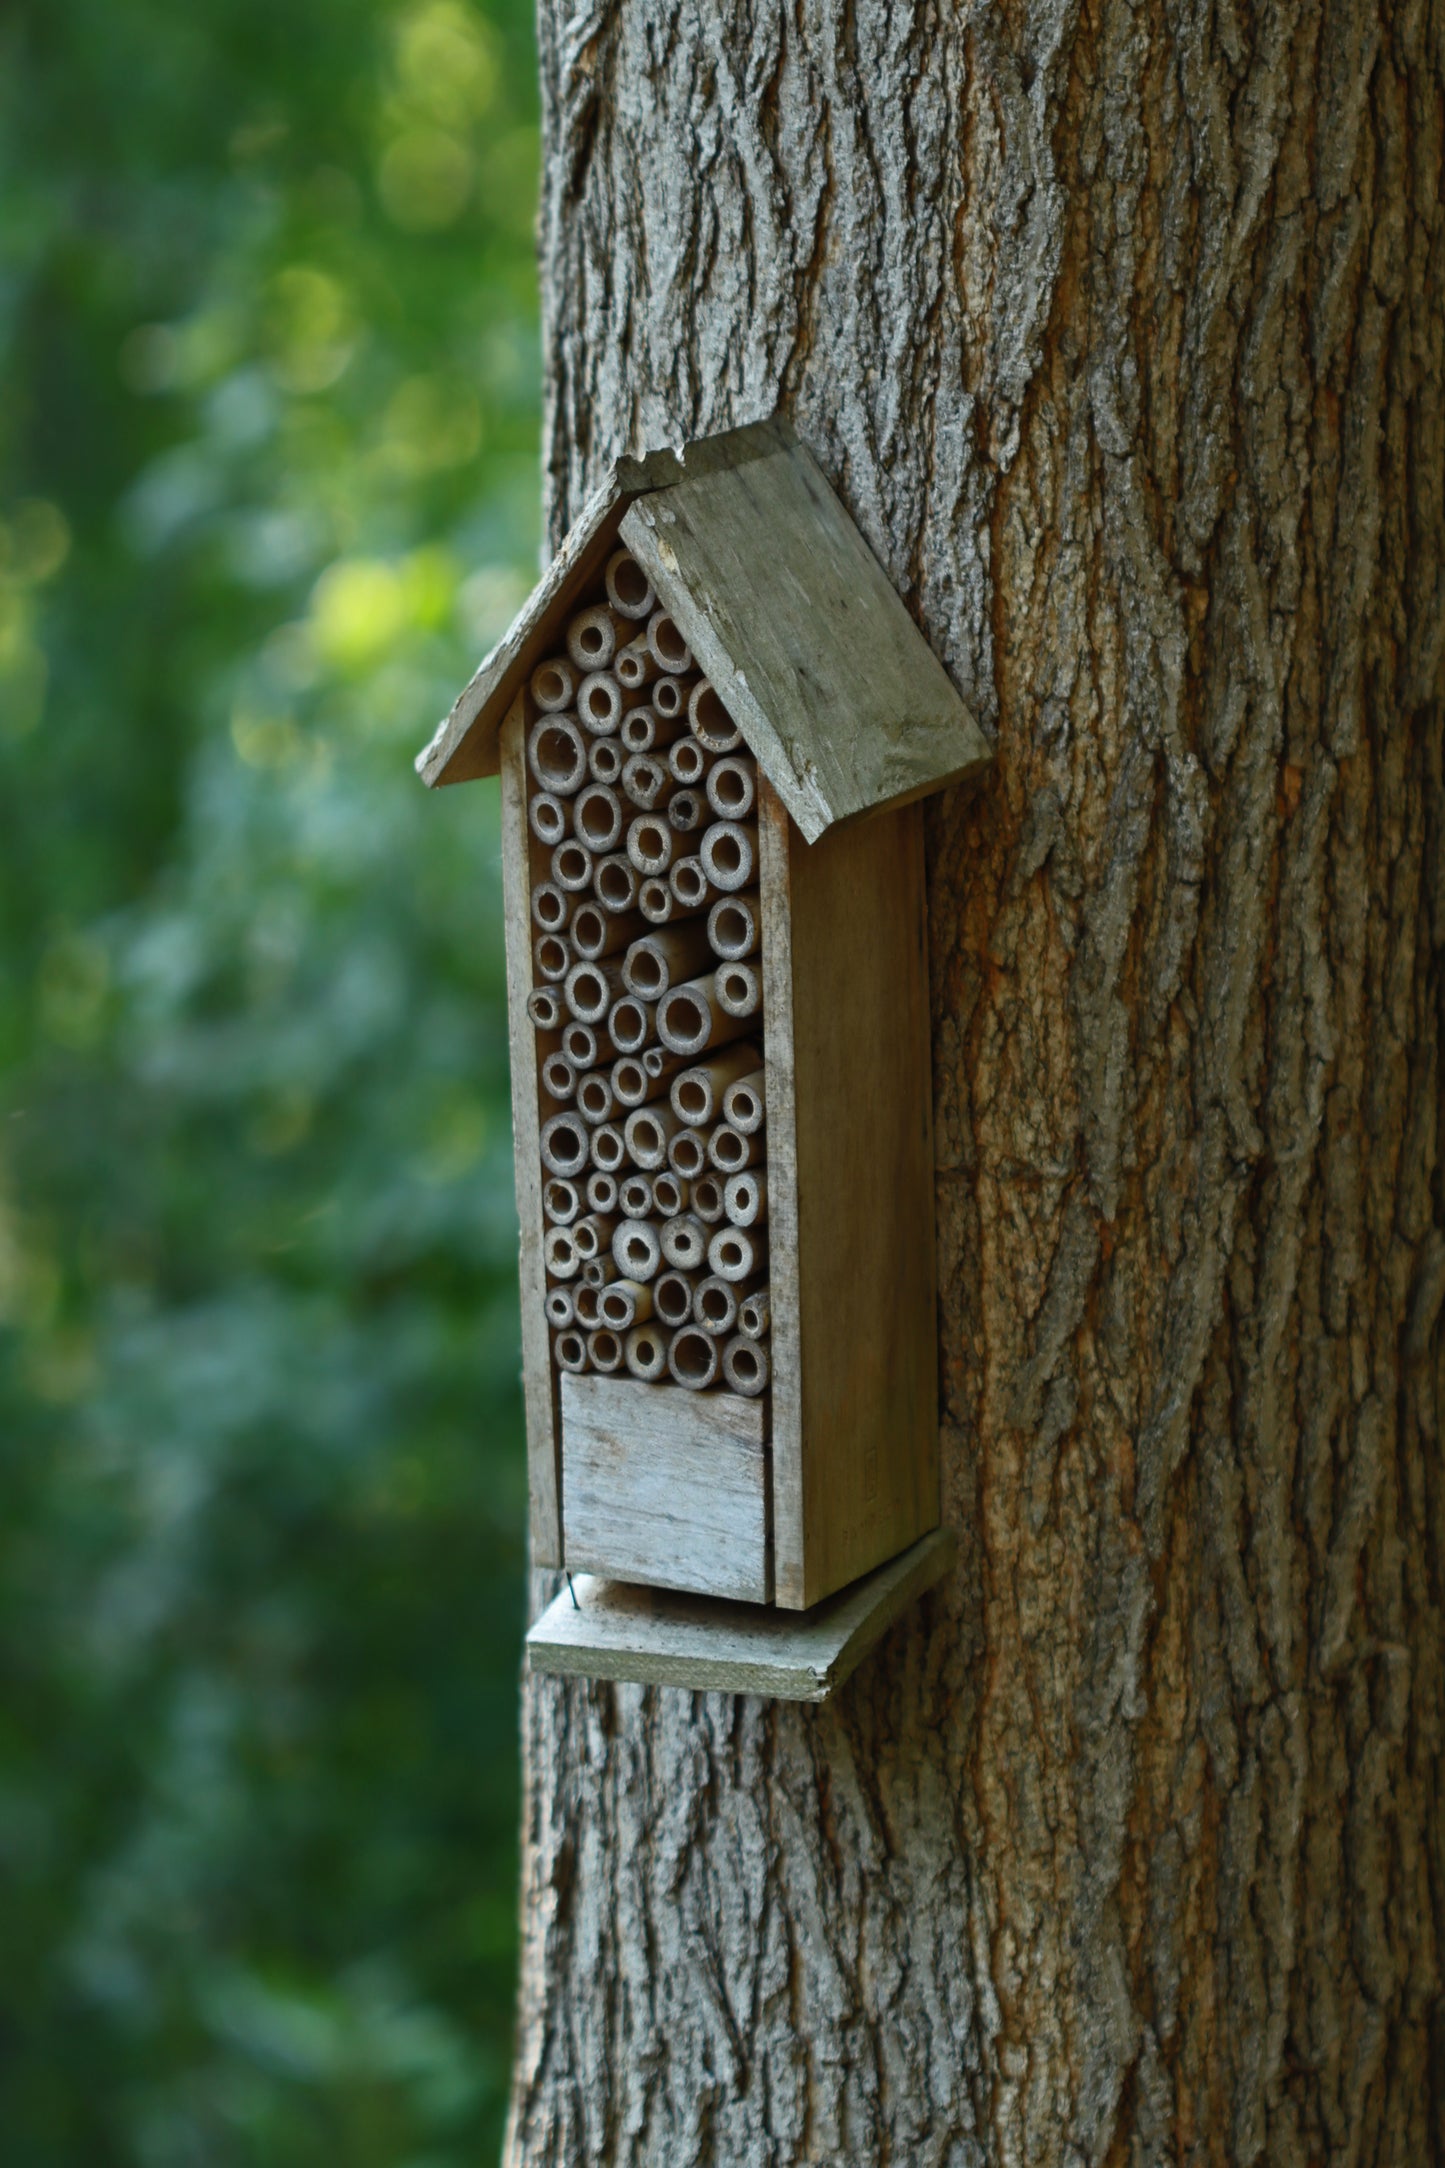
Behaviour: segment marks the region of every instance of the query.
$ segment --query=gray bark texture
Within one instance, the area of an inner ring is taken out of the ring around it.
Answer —
[[[701,0],[541,1],[549,499],[554,540],[611,454],[789,410],[997,744],[990,782],[929,810],[945,1511],[962,1563],[821,1713],[719,1696],[527,1682],[522,2008],[508,2157],[514,2168],[718,2164],[1425,2163],[1445,2159],[1445,1827],[1441,1800],[1445,1566],[1445,1218],[1441,1056],[1445,1030],[1445,212],[1445,0],[962,0],[820,0],[719,8]]]

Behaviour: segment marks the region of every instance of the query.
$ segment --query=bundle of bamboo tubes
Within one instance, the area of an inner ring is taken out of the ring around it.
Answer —
[[[564,650],[533,671],[527,748],[533,974],[526,1011],[535,1029],[542,1108],[545,1304],[557,1366],[758,1397],[770,1387],[770,1331],[762,917],[758,892],[757,769],[725,707],[635,558],[620,548],[609,558],[601,591],[566,624]]]

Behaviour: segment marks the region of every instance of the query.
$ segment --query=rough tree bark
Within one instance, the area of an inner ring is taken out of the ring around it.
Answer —
[[[929,816],[946,1512],[963,1564],[824,1713],[733,1699],[528,1683],[522,2013],[509,2158],[516,2164],[1419,2162],[1445,2158],[1442,1763],[1445,824],[1445,441],[1444,0],[1090,0],[709,7],[704,0],[542,0],[550,513],[555,537],[613,452],[746,421],[784,400],[998,745],[989,786]]]

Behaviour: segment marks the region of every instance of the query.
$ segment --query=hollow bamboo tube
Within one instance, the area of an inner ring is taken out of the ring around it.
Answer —
[[[659,878],[645,880],[640,884],[638,894],[638,907],[642,915],[651,925],[663,925],[679,916],[679,907],[667,882]]]
[[[651,1220],[623,1220],[613,1236],[612,1256],[621,1276],[643,1284],[653,1281],[661,1269],[663,1262],[659,1231]]]
[[[645,1049],[641,1057],[650,1077],[660,1078],[669,1073],[667,1066],[678,1058],[667,1053],[659,1046],[650,1046]]]
[[[598,1300],[598,1288],[587,1283],[585,1271],[582,1282],[575,1286],[574,1296],[575,1322],[582,1331],[593,1329],[599,1324]]]
[[[715,1226],[724,1219],[724,1185],[715,1174],[706,1173],[693,1181],[690,1202],[691,1209],[705,1224]]]
[[[645,1171],[655,1172],[666,1163],[668,1146],[679,1125],[670,1105],[660,1100],[633,1110],[625,1119],[624,1132],[628,1153],[636,1166]]]
[[[686,730],[685,718],[677,715],[666,717],[658,714],[655,706],[648,702],[629,710],[624,716],[619,733],[621,741],[628,753],[635,755],[660,754]]]
[[[751,962],[729,960],[718,962],[715,974],[717,998],[724,1009],[731,1015],[739,1017],[756,1017],[762,1008],[762,984],[760,972]]]
[[[671,1103],[682,1120],[698,1128],[711,1125],[718,1117],[725,1092],[739,1078],[755,1071],[760,1057],[756,1043],[745,1039],[707,1061],[687,1066],[674,1078],[671,1089]]]
[[[612,671],[597,671],[584,678],[578,692],[577,719],[583,730],[595,737],[608,738],[618,731],[629,697]]]
[[[625,848],[629,859],[642,877],[661,877],[668,870],[677,848],[677,833],[662,813],[641,813],[629,823]]]
[[[669,1265],[678,1270],[698,1271],[707,1258],[709,1239],[705,1224],[689,1214],[680,1214],[662,1224],[660,1237],[663,1255]]]
[[[766,1253],[761,1235],[754,1232],[725,1225],[713,1234],[709,1243],[707,1261],[710,1272],[725,1280],[740,1281],[749,1278],[761,1269]]]
[[[728,1014],[717,1000],[712,972],[673,987],[658,1001],[657,1030],[663,1045],[673,1052],[696,1056],[740,1037],[747,1028],[744,1020]],[[576,971],[568,979],[569,990]]]
[[[544,1300],[544,1309],[548,1322],[555,1328],[563,1328],[573,1323],[575,1315],[575,1296],[570,1286],[564,1284],[548,1288]]]
[[[570,814],[565,801],[548,790],[534,789],[531,795],[528,812],[529,825],[533,835],[548,849],[554,848],[569,832]]]
[[[533,672],[528,683],[532,698],[538,710],[543,713],[559,712],[572,706],[579,675],[567,658],[555,656],[544,660]]]
[[[618,1199],[622,1217],[629,1219],[646,1219],[652,1214],[654,1200],[653,1183],[647,1175],[633,1171],[619,1184]]]
[[[589,1175],[586,1186],[586,1200],[589,1211],[595,1214],[615,1216],[618,1202],[618,1184],[615,1175],[595,1170]]]
[[[627,549],[618,549],[608,560],[603,578],[609,604],[619,615],[631,621],[646,621],[657,608],[656,597],[646,571]]]
[[[603,1215],[589,1213],[578,1220],[571,1230],[577,1254],[583,1264],[609,1252],[617,1221]]]
[[[576,1088],[576,1072],[571,1062],[560,1052],[549,1055],[541,1066],[541,1078],[544,1089],[552,1100],[560,1104],[572,1098]]]
[[[770,1360],[768,1347],[761,1341],[739,1334],[725,1345],[722,1355],[723,1376],[732,1391],[750,1397],[758,1397],[766,1390],[770,1380]]]
[[[755,1280],[734,1284],[715,1276],[708,1276],[699,1282],[694,1295],[694,1315],[708,1330],[719,1336],[729,1335],[734,1331],[742,1299],[759,1283]]]
[[[669,825],[679,836],[690,836],[702,826],[705,809],[702,798],[695,789],[683,788],[674,792],[668,803],[667,814]]]
[[[697,912],[716,901],[720,893],[707,877],[699,857],[694,854],[676,860],[669,872],[669,887],[680,909],[687,914]]]
[[[615,1097],[608,1077],[603,1071],[585,1072],[575,1085],[576,1107],[590,1126],[611,1119],[616,1111]]]
[[[670,1373],[677,1383],[691,1390],[704,1390],[715,1382],[719,1371],[719,1357],[716,1343],[711,1336],[696,1325],[688,1325],[675,1332],[669,1346],[668,1360]]]
[[[723,1119],[733,1128],[745,1135],[755,1135],[764,1128],[766,1119],[766,1076],[764,1067],[758,1067],[727,1087],[722,1100]]]
[[[593,854],[589,847],[575,837],[567,837],[552,851],[550,862],[551,884],[566,894],[585,892],[591,887],[593,872]]]
[[[579,957],[588,960],[618,954],[648,931],[650,923],[639,911],[609,912],[590,897],[575,909],[568,931],[572,945]]]
[[[759,890],[753,889],[720,897],[708,914],[708,933],[712,948],[719,957],[731,961],[738,961],[752,956],[759,947],[761,935],[761,913]]]
[[[765,1283],[743,1299],[739,1307],[738,1328],[745,1336],[755,1340],[765,1338],[770,1331],[771,1317],[769,1291]]]
[[[672,675],[683,675],[694,669],[692,653],[676,623],[665,609],[657,609],[647,621],[646,639],[648,647],[658,665],[660,672]]]
[[[757,792],[755,766],[750,758],[729,757],[717,760],[708,772],[705,785],[708,801],[718,818],[736,821],[745,819],[754,812]]]
[[[626,757],[617,738],[594,738],[588,747],[588,767],[591,780],[610,786],[617,786]]]
[[[741,736],[712,683],[707,678],[700,678],[690,693],[688,712],[690,728],[701,744],[712,754],[731,754],[741,743]]]
[[[768,1217],[768,1196],[766,1171],[749,1170],[732,1176],[726,1182],[724,1192],[724,1211],[728,1223],[745,1228],[759,1227],[766,1224]]]
[[[658,1173],[653,1184],[653,1203],[658,1216],[665,1220],[675,1218],[687,1209],[690,1190],[690,1182],[668,1168]]]
[[[578,671],[587,674],[608,669],[620,640],[633,637],[633,627],[627,619],[604,604],[585,609],[572,618],[566,629],[566,645],[569,658]]]
[[[530,899],[531,920],[539,931],[557,934],[564,933],[571,914],[572,904],[569,894],[551,881],[542,881],[533,884]]]
[[[628,994],[615,1003],[609,1014],[608,1027],[614,1046],[623,1054],[641,1054],[653,1037],[655,1028],[655,1006]]]
[[[686,730],[688,703],[694,681],[691,677],[670,675],[659,678],[652,689],[652,706],[661,721],[676,722]]]
[[[543,1245],[544,1263],[548,1275],[560,1282],[576,1278],[584,1261],[578,1252],[575,1239],[575,1227],[555,1226],[546,1229]]]
[[[564,982],[564,997],[569,1013],[579,1021],[595,1025],[603,1020],[623,990],[620,964],[614,958],[603,957],[581,961],[573,965]]]
[[[765,1139],[761,1133],[746,1134],[724,1122],[714,1128],[708,1140],[707,1155],[709,1163],[725,1180],[762,1161],[765,1156]]]
[[[621,1106],[629,1109],[643,1105],[649,1098],[657,1094],[659,1087],[648,1075],[642,1061],[635,1056],[622,1056],[613,1064],[610,1079],[614,1094]]]
[[[557,1333],[554,1338],[553,1349],[555,1360],[561,1369],[575,1375],[584,1374],[589,1367],[585,1334],[574,1326]]]
[[[667,1376],[667,1337],[649,1325],[636,1326],[627,1334],[624,1344],[624,1358],[629,1374],[645,1382],[657,1382]]]
[[[574,826],[577,839],[593,854],[595,876],[595,862],[618,849],[623,835],[625,818],[622,798],[617,791],[606,785],[591,783],[578,795],[574,809]]]
[[[590,1132],[590,1156],[593,1167],[602,1172],[617,1174],[623,1165],[626,1157],[625,1140],[621,1128],[613,1123],[604,1123],[595,1126]]]
[[[719,821],[707,829],[700,844],[699,853],[705,873],[719,890],[729,893],[745,890],[755,882],[757,867],[757,829],[755,823]]]
[[[575,1112],[567,1111],[550,1118],[542,1127],[539,1143],[543,1163],[551,1174],[570,1179],[583,1173],[589,1162],[591,1140],[587,1126]]]
[[[668,749],[667,764],[669,771],[678,785],[690,788],[700,784],[706,770],[707,756],[696,740],[690,737],[679,737]]]
[[[567,1024],[562,1034],[562,1050],[578,1073],[597,1066],[611,1057],[612,1050],[604,1032],[599,1032],[595,1026],[574,1020]]]
[[[535,975],[550,985],[561,985],[575,960],[570,945],[564,936],[555,934],[540,934],[535,939],[533,953]]]
[[[534,989],[528,996],[526,1006],[528,1018],[539,1032],[554,1031],[562,1025],[564,1014],[561,998],[554,985],[548,984]]]
[[[585,740],[571,715],[544,715],[533,725],[528,738],[528,766],[540,789],[560,800],[570,798],[581,788],[588,775]]]
[[[659,667],[643,636],[618,649],[613,664],[615,674],[624,691],[640,692],[659,675]]]
[[[603,1291],[599,1309],[604,1322],[615,1330],[625,1331],[636,1325],[644,1323],[652,1316],[653,1296],[651,1286],[619,1277]]]
[[[668,1166],[678,1177],[691,1183],[706,1171],[706,1141],[702,1131],[686,1125],[676,1131],[668,1144]]]
[[[663,811],[678,786],[665,764],[648,753],[636,753],[629,756],[622,769],[622,790],[625,797],[642,812]]]
[[[621,1369],[623,1361],[623,1344],[618,1334],[609,1326],[603,1325],[594,1329],[588,1336],[588,1353],[592,1369],[602,1374],[612,1374]]]
[[[692,1316],[694,1301],[694,1285],[692,1277],[685,1273],[671,1270],[660,1274],[652,1284],[655,1314],[663,1323],[674,1330],[689,1322]]]
[[[640,882],[637,872],[623,851],[597,859],[594,869],[594,894],[605,910],[616,914],[635,909]]]
[[[570,1180],[560,1177],[553,1177],[543,1186],[543,1208],[547,1220],[552,1224],[566,1225],[575,1220],[581,1210],[581,1198],[575,1184]]]
[[[610,1254],[603,1257],[595,1257],[588,1260],[582,1266],[581,1281],[585,1288],[600,1292],[618,1275]],[[592,1322],[597,1322],[597,1315],[593,1315]]]
[[[705,923],[697,918],[640,935],[628,948],[623,963],[623,978],[628,990],[648,1000],[659,1000],[673,985],[685,982],[709,961],[710,954]]]

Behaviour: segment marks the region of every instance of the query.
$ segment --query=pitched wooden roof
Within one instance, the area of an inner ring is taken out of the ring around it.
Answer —
[[[969,775],[990,758],[987,742],[857,528],[790,426],[778,417],[680,448],[617,462],[589,502],[527,605],[468,685],[416,765],[429,786],[495,773],[501,722],[539,662],[556,649],[566,617],[595,585],[619,538],[639,559],[776,791],[809,842],[840,821],[912,799]]]

